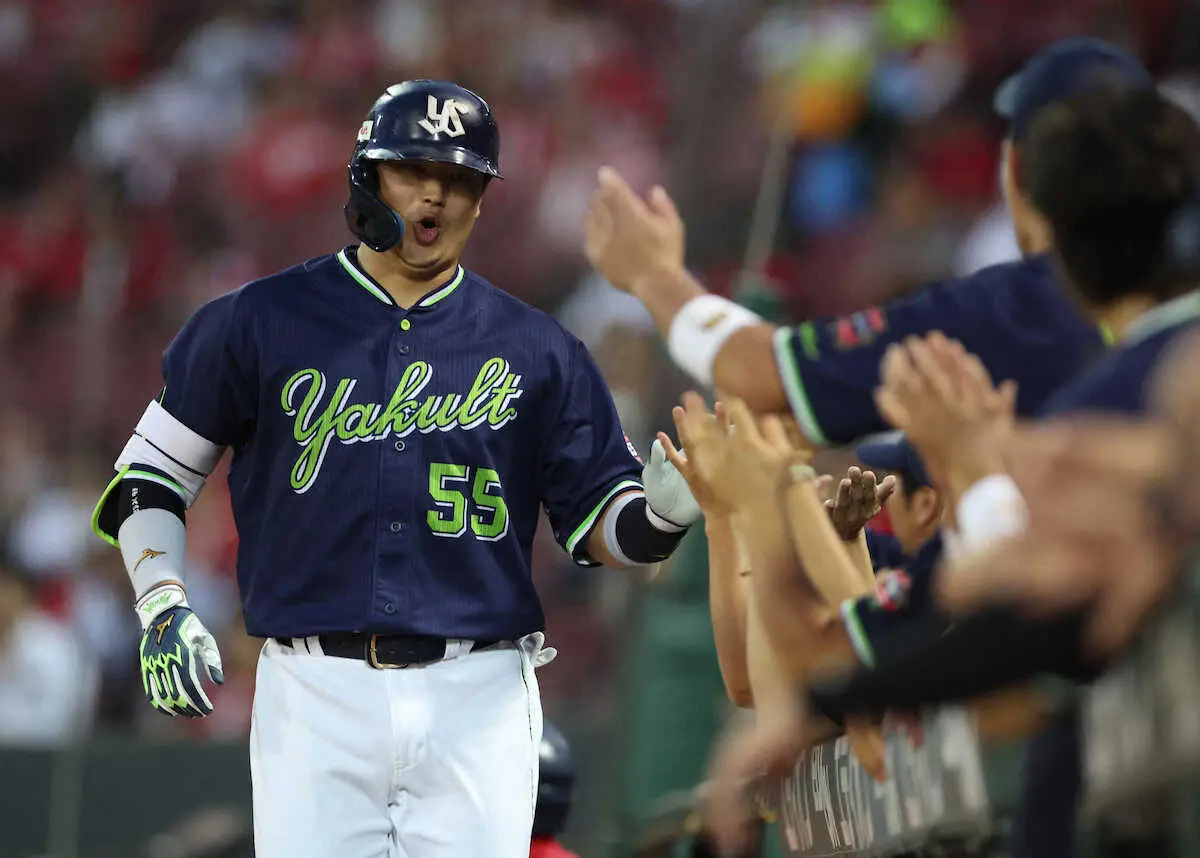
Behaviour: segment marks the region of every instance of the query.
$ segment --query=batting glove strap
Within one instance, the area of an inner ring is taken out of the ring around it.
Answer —
[[[200,676],[202,666],[210,680],[218,684],[224,683],[220,656],[215,640],[188,605],[182,588],[171,583],[147,593],[137,604],[138,615],[143,618],[143,632],[140,648],[140,661],[144,692],[155,709],[172,716],[202,717],[212,712],[212,704],[203,687]]]
[[[173,582],[168,582],[152,588],[136,601],[134,606],[142,626],[144,633],[159,615],[174,607],[181,606],[185,608],[189,608],[184,588],[180,584]]]
[[[701,517],[701,510],[683,476],[666,457],[665,449],[660,441],[655,440],[652,446],[649,460],[644,467],[642,475],[647,507],[647,517],[657,529],[666,532],[676,532],[684,530]]]

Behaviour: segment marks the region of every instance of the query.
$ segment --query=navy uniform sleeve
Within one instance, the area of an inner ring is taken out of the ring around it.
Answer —
[[[1054,281],[1053,267],[1044,256],[984,269],[969,277],[926,286],[916,294],[838,319],[806,322],[794,328],[779,328],[775,340],[776,361],[795,418],[809,440],[820,445],[847,443],[887,427],[877,412],[872,394],[879,381],[880,363],[886,347],[911,335],[921,335],[937,330],[963,342],[967,350],[977,354],[997,382],[1010,379],[1018,381],[1018,412],[1032,415],[1052,392],[1073,377],[1104,349],[1100,333],[1076,311]]]
[[[544,437],[541,459],[542,496],[556,539],[578,564],[585,566],[600,565],[586,553],[587,538],[607,507],[622,491],[641,488],[641,464],[622,430],[613,400],[597,366],[581,342],[571,337],[567,374],[556,419]]]
[[[202,306],[189,320],[165,350],[162,362],[164,385],[159,401],[166,411],[197,434],[217,445],[237,447],[245,443],[253,432],[256,407],[256,388],[250,368],[254,366],[253,340],[237,313],[240,290],[219,297]]]
[[[925,633],[930,629],[943,629],[947,623],[937,610],[932,596],[933,576],[943,553],[943,539],[939,532],[926,543],[902,566],[886,569],[879,567],[878,591],[874,594],[846,601],[841,607],[842,619],[855,650],[862,662],[869,666],[875,663],[879,652],[887,648],[898,634]]]

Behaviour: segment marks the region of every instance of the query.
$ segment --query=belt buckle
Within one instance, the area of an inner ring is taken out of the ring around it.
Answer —
[[[402,669],[406,668],[410,665],[406,663],[400,663],[380,662],[378,656],[376,646],[378,635],[373,633],[369,638],[368,655],[368,662],[371,667],[378,669]]]

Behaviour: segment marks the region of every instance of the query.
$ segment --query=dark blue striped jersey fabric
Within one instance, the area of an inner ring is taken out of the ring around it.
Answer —
[[[837,319],[813,321],[777,330],[775,344],[776,359],[793,414],[805,434],[816,443],[844,444],[888,428],[878,414],[872,394],[879,383],[880,362],[887,347],[909,336],[939,331],[962,342],[967,350],[979,357],[997,383],[1012,379],[1018,383],[1017,411],[1024,416],[1036,413],[1051,394],[1076,377],[1104,351],[1105,340],[1100,329],[1084,318],[1057,281],[1055,267],[1048,255],[1034,255],[1018,261],[987,267],[969,276],[928,285],[912,295]]]
[[[545,627],[530,571],[534,535],[543,506],[559,543],[582,565],[597,565],[586,553],[586,537],[617,493],[640,486],[641,465],[624,435],[610,393],[586,347],[556,321],[462,268],[409,309],[400,308],[362,269],[351,247],[252,282],[198,309],[164,353],[162,407],[198,434],[233,451],[228,481],[239,542],[237,569],[246,626],[251,635],[286,637],[341,631],[419,634],[471,639],[513,639]]]

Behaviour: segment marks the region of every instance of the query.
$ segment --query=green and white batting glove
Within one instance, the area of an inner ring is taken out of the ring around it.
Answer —
[[[644,465],[642,477],[647,505],[655,515],[682,529],[688,527],[701,517],[701,510],[686,480],[676,467],[668,460],[662,443],[656,439],[653,443],[648,462]]]
[[[141,670],[144,690],[154,708],[171,716],[204,717],[214,709],[200,681],[199,666],[203,665],[209,679],[217,684],[224,683],[221,659],[215,640],[189,606],[183,586],[173,582],[160,585],[149,591],[138,600],[135,607],[143,628],[140,650]]]

